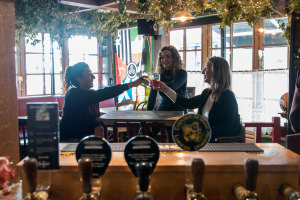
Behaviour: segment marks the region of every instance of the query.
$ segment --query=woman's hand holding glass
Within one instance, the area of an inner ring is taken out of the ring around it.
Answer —
[[[160,74],[155,73],[151,75],[150,78],[150,83],[151,87],[155,90],[159,90],[160,88]]]
[[[147,81],[148,76],[142,76],[140,77],[136,80],[131,83],[129,83],[129,87],[136,87],[143,84],[148,85],[149,83],[148,79]]]

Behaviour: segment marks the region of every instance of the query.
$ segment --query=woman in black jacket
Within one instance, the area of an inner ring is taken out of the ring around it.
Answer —
[[[82,138],[89,135],[93,135],[96,127],[101,126],[99,109],[99,102],[112,98],[122,93],[132,87],[135,87],[141,84],[141,83],[148,84],[148,81],[144,80],[144,77],[141,77],[132,83],[122,84],[104,88],[105,89],[92,90],[94,77],[87,63],[81,62],[73,66],[69,66],[66,71],[65,76],[65,88],[68,90],[65,96],[65,103],[64,103],[62,119],[60,122],[60,140],[65,142],[78,141]]]
[[[229,137],[236,136],[240,135],[242,127],[240,120],[240,116],[238,112],[238,107],[236,99],[234,94],[231,90],[231,75],[230,68],[228,62],[224,59],[220,57],[210,57],[203,71],[204,77],[204,81],[210,85],[210,87],[204,90],[201,94],[194,97],[188,99],[183,96],[178,94],[165,84],[161,81],[160,90],[163,92],[174,102],[180,106],[187,109],[191,109],[198,108],[198,113],[208,119],[212,132],[212,136],[210,142],[215,142],[217,137]]]
[[[184,96],[186,92],[187,78],[187,72],[183,69],[183,65],[179,54],[176,48],[171,45],[167,45],[169,46],[165,46],[160,50],[156,68],[156,73],[160,75],[160,81],[165,83],[169,87],[177,93]],[[160,103],[157,109],[159,111],[186,111],[184,108],[170,100],[163,92],[158,92],[151,87],[149,97],[147,103],[147,110],[153,111],[157,96],[159,94],[161,98]],[[158,128],[153,128],[150,136],[155,137],[159,130]],[[167,129],[168,137],[168,141],[172,143],[171,131],[170,127]]]

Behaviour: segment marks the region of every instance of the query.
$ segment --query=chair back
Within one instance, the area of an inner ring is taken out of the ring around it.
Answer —
[[[287,148],[296,153],[300,155],[300,133],[296,133],[298,134],[294,134],[286,135],[286,148]]]
[[[119,110],[120,107],[126,105],[133,105],[133,110],[137,110],[136,109],[137,102],[130,99],[128,99],[120,103],[116,103],[116,110]]]
[[[142,110],[142,111],[146,110],[147,105],[147,101],[143,101],[141,102],[136,106],[136,110]]]

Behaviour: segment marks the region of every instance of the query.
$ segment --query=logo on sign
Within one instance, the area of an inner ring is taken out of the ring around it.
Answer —
[[[131,79],[135,78],[137,73],[137,67],[135,63],[132,62],[128,64],[127,69],[127,76]]]

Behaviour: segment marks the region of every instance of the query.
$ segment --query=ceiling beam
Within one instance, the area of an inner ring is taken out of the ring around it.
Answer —
[[[119,3],[114,0],[62,0],[59,2],[65,5],[77,7],[92,9],[105,10],[118,11],[118,9]],[[128,1],[126,7],[127,12],[130,13],[137,13],[137,11],[136,4],[130,1]]]

